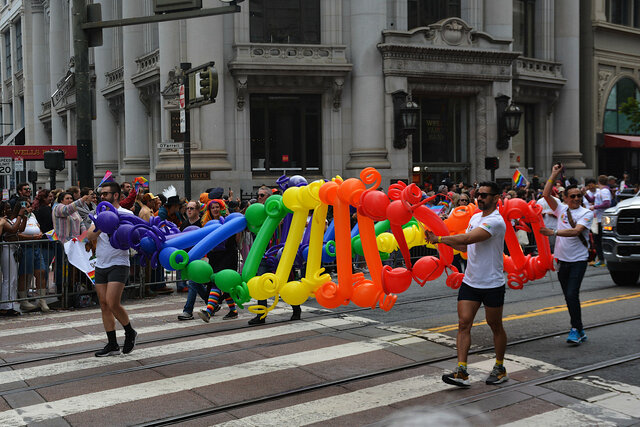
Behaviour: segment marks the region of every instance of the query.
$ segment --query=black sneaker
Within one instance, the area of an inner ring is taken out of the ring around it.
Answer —
[[[115,344],[107,343],[103,349],[94,353],[96,357],[100,357],[115,356],[120,354],[120,348],[118,344]]]
[[[207,310],[202,310],[198,312],[198,315],[204,322],[209,323],[210,319],[211,316]]]
[[[470,385],[469,376],[466,370],[458,366],[454,371],[448,374],[443,375],[442,379],[445,383],[461,387],[469,387]]]
[[[262,318],[261,319],[261,315],[258,315],[247,322],[250,325],[255,325],[264,324],[266,321],[266,317]]]
[[[492,385],[496,385],[507,381],[508,379],[506,369],[502,366],[494,366],[491,373],[486,380],[486,384]]]
[[[231,311],[224,316],[223,319],[224,320],[234,319],[238,318],[238,312],[234,310],[235,311]]]
[[[299,308],[297,311],[295,308],[290,319],[292,321],[302,320],[301,319],[301,311]]]
[[[129,354],[133,349],[135,345],[137,334],[137,333],[134,329],[130,334],[125,332],[125,339],[122,352],[124,353],[122,354]]]

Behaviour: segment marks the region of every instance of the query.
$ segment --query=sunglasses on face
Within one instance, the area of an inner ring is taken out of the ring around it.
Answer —
[[[258,194],[258,198],[260,198],[267,197],[267,194]]]
[[[460,199],[460,201],[458,202],[463,203],[469,203],[469,200],[467,199]]]
[[[185,209],[190,210],[196,210],[196,208],[194,207],[188,207]]]
[[[479,192],[478,194],[477,192],[477,197],[480,198],[485,198],[490,196],[494,196],[497,194],[495,193],[485,193]]]
[[[576,199],[582,196],[580,195],[582,194],[574,194],[566,196],[572,199]]]

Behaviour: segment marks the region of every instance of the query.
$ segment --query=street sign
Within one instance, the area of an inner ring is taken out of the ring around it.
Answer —
[[[24,162],[22,158],[20,158],[14,160],[14,170],[17,172],[23,172],[24,170]]]
[[[13,171],[12,165],[12,161],[13,159],[9,157],[4,157],[0,158],[0,175],[6,176],[10,175]]]
[[[185,107],[185,88],[183,84],[181,86],[180,84],[179,95],[179,104],[181,109],[184,109]]]
[[[157,144],[159,149],[171,150],[182,149],[183,147],[183,143],[179,142],[161,142]]]
[[[180,133],[186,133],[186,111],[183,109],[181,109],[180,112]]]

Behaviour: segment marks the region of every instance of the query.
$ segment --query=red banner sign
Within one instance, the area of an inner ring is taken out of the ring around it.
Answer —
[[[0,157],[20,158],[26,160],[44,160],[44,151],[57,150],[62,150],[65,154],[65,160],[77,160],[77,146],[73,145],[66,146],[44,146],[22,145],[20,146],[0,146]]]

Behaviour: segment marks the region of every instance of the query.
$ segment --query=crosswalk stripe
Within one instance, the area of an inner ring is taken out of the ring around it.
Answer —
[[[453,387],[442,381],[439,375],[422,376],[409,378],[307,402],[238,419],[215,425],[222,427],[269,426],[294,425],[299,426],[313,424],[343,416],[390,405],[415,398],[424,397]],[[495,361],[489,359],[469,364],[469,373],[476,378],[476,384],[490,371]],[[509,372],[517,372],[529,366],[513,363],[509,365]]]
[[[79,327],[83,327],[102,324],[102,320],[100,316],[96,316],[95,312],[86,312],[83,314],[88,314],[93,316],[93,318],[84,320],[68,322],[52,323],[42,325],[26,327],[19,327],[8,329],[0,330],[0,338],[3,337],[60,330],[65,329],[71,329]],[[176,316],[181,313],[178,309],[174,308],[170,310],[158,311],[152,311],[141,313],[129,313],[129,317],[133,320],[139,320],[149,318],[163,317],[172,315]],[[286,313],[292,310],[283,307],[274,309],[270,314],[276,315]],[[318,310],[314,308],[305,308],[305,311]],[[143,306],[148,308],[149,304]]]
[[[503,424],[502,427],[537,427],[547,425],[560,425],[564,427],[580,427],[588,425],[607,426],[617,426],[616,422],[606,420],[583,412],[588,405],[584,405],[572,405],[549,411],[506,424]]]
[[[74,337],[51,341],[39,341],[31,343],[25,343],[12,346],[10,349],[0,349],[0,354],[10,354],[28,351],[37,351],[75,344],[102,341],[106,338],[103,332],[80,335]],[[168,331],[192,327],[205,327],[206,324],[198,320],[194,321],[181,321],[164,323],[156,325],[136,328],[138,334],[150,334],[159,332]],[[370,323],[369,319],[355,316],[347,316],[353,320],[359,319],[366,323]],[[124,330],[116,330],[117,336],[121,338],[124,337]],[[244,318],[249,318],[254,315],[249,316],[244,316]]]
[[[0,425],[20,425],[41,422],[50,419],[108,407],[115,405],[208,386],[227,381],[231,378],[236,380],[285,370],[365,354],[386,348],[390,345],[384,338],[338,345],[250,362],[152,381],[86,394],[9,410],[0,413]]]
[[[84,358],[7,371],[0,372],[0,384],[22,381],[42,377],[46,377],[111,365],[137,360],[180,354],[189,351],[208,349],[257,340],[327,328],[333,328],[348,325],[353,323],[351,319],[331,318],[313,321],[296,323],[290,323],[269,328],[259,328],[237,333],[221,336],[200,338],[192,341],[167,344],[164,343],[150,347],[138,348],[130,354],[117,357],[97,358],[93,356]]]

